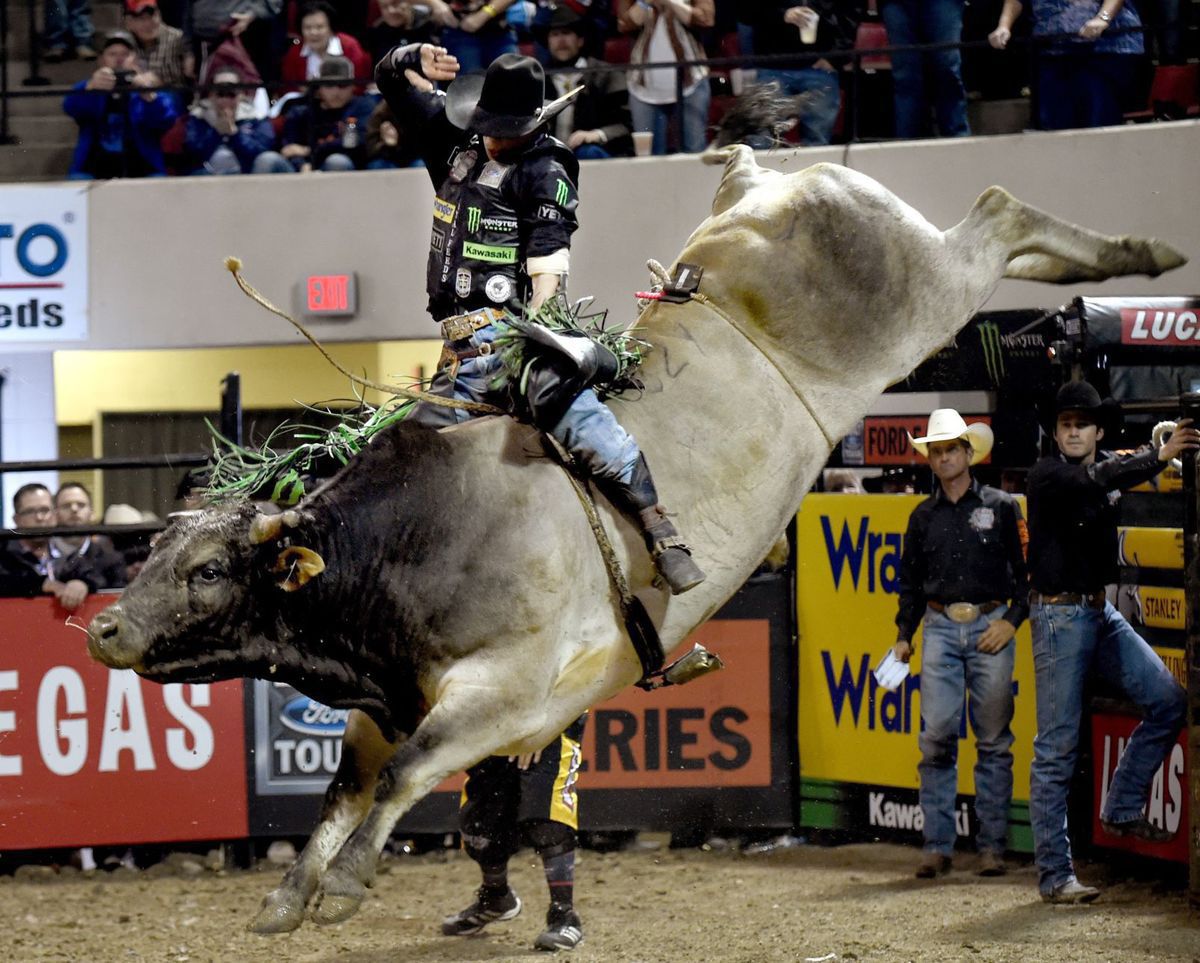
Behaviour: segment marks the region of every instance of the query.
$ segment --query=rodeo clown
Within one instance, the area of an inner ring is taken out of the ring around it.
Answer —
[[[955,817],[958,742],[964,699],[970,695],[970,718],[978,753],[975,778],[980,876],[1003,875],[1012,784],[1014,634],[1028,615],[1027,571],[1024,556],[1025,527],[1019,505],[1009,494],[975,481],[969,469],[986,459],[994,440],[989,425],[969,424],[953,408],[932,411],[925,437],[908,437],[914,449],[927,458],[937,483],[932,495],[914,508],[906,532],[901,563],[895,658],[908,663],[914,652],[912,640],[919,624],[924,622],[921,675],[920,802],[924,818],[924,852],[915,876],[930,879],[950,871],[956,837]]]
[[[548,121],[573,102],[577,90],[547,104],[543,69],[535,59],[507,53],[493,61],[485,75],[464,75],[442,93],[433,84],[456,78],[459,62],[440,46],[413,44],[392,49],[375,68],[378,87],[405,130],[422,145],[423,158],[436,190],[427,274],[428,310],[441,325],[445,345],[430,393],[508,408],[521,407],[535,425],[551,434],[590,473],[611,503],[639,526],[661,576],[674,595],[694,588],[705,577],[660,505],[644,455],[590,386],[614,378],[617,360],[607,349],[587,338],[563,336],[539,325],[523,325],[539,355],[522,381],[520,398],[514,399],[503,382],[504,366],[492,345],[503,330],[506,311],[520,319],[564,291],[570,263],[570,238],[576,227],[578,163],[570,150],[544,130]],[[472,416],[466,411],[421,403],[411,418],[441,428]]]

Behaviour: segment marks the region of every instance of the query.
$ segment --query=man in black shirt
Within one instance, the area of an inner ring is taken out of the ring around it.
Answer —
[[[1075,876],[1067,831],[1067,797],[1077,755],[1085,678],[1093,671],[1125,694],[1142,711],[1143,719],[1129,741],[1112,780],[1100,822],[1105,832],[1161,841],[1172,835],[1145,820],[1143,811],[1152,777],[1176,738],[1185,718],[1186,694],[1155,653],[1105,598],[1105,585],[1117,582],[1117,501],[1120,491],[1150,479],[1183,451],[1200,448],[1200,434],[1184,419],[1165,445],[1119,456],[1096,447],[1114,421],[1113,411],[1086,382],[1070,382],[1057,395],[1054,437],[1060,453],[1039,460],[1029,472],[1027,488],[1030,528],[1031,622],[1036,679],[1037,725],[1031,774],[1030,810],[1042,899],[1056,903],[1086,903],[1100,895],[1098,889],[1081,884]]]
[[[915,876],[928,879],[949,872],[955,842],[956,762],[964,699],[968,691],[978,754],[975,777],[980,875],[1003,875],[1012,784],[1013,635],[1028,614],[1022,514],[1013,496],[972,480],[969,467],[985,459],[992,446],[992,429],[983,423],[968,425],[953,408],[933,411],[925,438],[909,438],[916,451],[927,456],[938,484],[933,494],[912,511],[901,562],[896,658],[908,662],[913,652],[912,637],[923,618],[925,651],[921,672],[920,799],[924,820],[924,853]]]
[[[496,58],[485,74],[460,77],[442,94],[432,83],[456,78],[459,62],[443,48],[423,43],[393,49],[376,67],[376,83],[394,114],[421,144],[425,164],[436,191],[427,272],[428,310],[441,325],[446,347],[429,393],[503,407],[512,405],[512,391],[503,378],[503,363],[492,349],[508,312],[520,317],[565,291],[572,235],[577,226],[579,162],[565,144],[547,133],[544,126],[573,101],[575,91],[546,104],[544,70],[536,60],[510,53]],[[607,350],[587,339],[571,339],[575,346],[550,363],[534,362],[520,382],[531,421],[556,439],[592,477],[614,506],[638,526],[661,577],[674,595],[690,590],[705,579],[660,503],[644,455],[590,386],[604,379]],[[412,418],[439,427],[469,418],[468,411],[421,403]]]

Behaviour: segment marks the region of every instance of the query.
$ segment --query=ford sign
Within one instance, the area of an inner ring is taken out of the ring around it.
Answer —
[[[318,736],[339,737],[343,734],[350,710],[331,708],[306,696],[299,695],[282,706],[279,717],[284,726],[304,735]]]

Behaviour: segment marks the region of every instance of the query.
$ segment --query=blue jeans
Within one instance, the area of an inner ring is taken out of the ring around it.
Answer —
[[[711,94],[708,79],[704,78],[684,100],[681,122],[681,149],[687,153],[700,153],[705,149],[707,141],[707,127]],[[631,92],[628,98],[633,121],[633,129],[640,132],[653,131],[652,155],[665,155],[668,151],[668,124],[677,107],[676,103],[662,104],[651,104],[640,100]]]
[[[840,89],[837,75],[833,72],[812,68],[796,70],[776,70],[759,68],[756,78],[758,83],[777,82],[782,93],[789,96],[808,95],[799,115],[801,142],[805,147],[830,144],[840,105]]]
[[[1057,130],[1121,125],[1123,121],[1121,99],[1135,82],[1140,56],[1135,54],[1099,53],[1089,48],[1059,53],[1044,53],[1038,59],[1038,111],[1040,127],[1045,130]]]
[[[594,477],[628,483],[641,452],[636,442],[590,387],[577,395],[563,416],[550,432]],[[489,354],[462,361],[452,386],[444,370],[437,373],[429,390],[432,394],[493,405],[507,410],[511,406],[507,388],[495,384],[504,367],[497,354]],[[436,428],[464,422],[475,416],[472,412],[420,402],[410,419]],[[477,330],[471,339],[473,347],[492,342],[499,333],[493,324]]]
[[[919,740],[922,757],[920,765],[920,801],[924,818],[924,850],[950,856],[956,843],[955,806],[957,787],[957,757],[964,700],[969,692],[969,716],[976,739],[975,808],[979,826],[977,841],[979,850],[1002,854],[1007,848],[1008,817],[1013,786],[1011,746],[1015,740],[1010,727],[1014,709],[1012,686],[1015,645],[1012,641],[996,654],[981,653],[976,646],[985,628],[1008,611],[1002,607],[970,623],[957,623],[930,608],[925,611],[920,682],[922,731]]]
[[[495,59],[503,54],[519,52],[515,32],[510,28],[500,31],[486,29],[482,32],[472,33],[454,28],[447,28],[442,31],[442,45],[459,61],[459,75],[484,71]]]
[[[42,41],[44,48],[54,48],[90,44],[94,30],[91,18],[91,0],[46,0],[44,11],[44,26]]]
[[[1079,605],[1032,605],[1031,617],[1036,685],[1037,726],[1031,775],[1030,813],[1042,894],[1047,894],[1075,877],[1066,822],[1068,792],[1077,759],[1085,680],[1093,670],[1100,679],[1124,693],[1140,710],[1144,718],[1131,737],[1111,782],[1102,819],[1122,823],[1141,817],[1153,776],[1184,724],[1187,695],[1154,652],[1110,603],[1101,610]]]
[[[891,55],[894,87],[895,133],[898,138],[913,139],[929,135],[929,93],[926,82],[932,85],[932,100],[940,135],[944,137],[968,136],[970,132],[966,112],[966,97],[961,72],[961,55],[958,49],[944,49],[924,54],[920,51],[896,52]],[[879,5],[890,44],[899,46],[926,43],[945,43],[961,41],[964,0],[887,0]]]

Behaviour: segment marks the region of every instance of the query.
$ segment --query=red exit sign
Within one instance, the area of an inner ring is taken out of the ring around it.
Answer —
[[[357,310],[357,289],[356,276],[352,273],[308,275],[304,282],[304,314],[312,316],[353,316]]]

